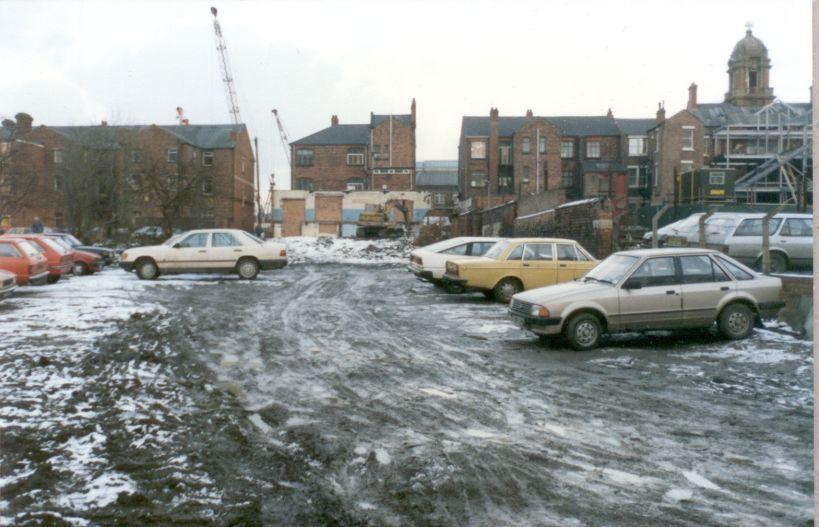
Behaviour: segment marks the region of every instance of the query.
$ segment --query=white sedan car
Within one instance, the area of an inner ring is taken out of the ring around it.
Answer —
[[[131,248],[122,254],[120,266],[127,271],[135,271],[140,279],[148,280],[157,278],[161,274],[198,273],[237,273],[241,279],[254,279],[259,271],[282,268],[288,263],[284,244],[264,241],[242,230],[228,229],[210,229],[189,231],[172,237],[160,245]]]
[[[415,274],[418,278],[436,283],[440,282],[445,272],[446,261],[455,257],[459,259],[470,258],[476,258],[482,256],[497,242],[503,239],[498,237],[458,237],[441,241],[412,251],[410,255],[409,271]]]

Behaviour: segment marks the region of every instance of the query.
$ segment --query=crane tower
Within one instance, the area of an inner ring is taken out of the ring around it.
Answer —
[[[238,100],[233,78],[229,64],[225,40],[217,17],[217,9],[214,7],[209,8],[214,18],[213,24],[216,40],[216,46],[219,56],[219,61],[225,87],[228,106],[229,111],[233,124],[241,124],[242,120],[238,104]]]
[[[278,113],[277,109],[273,109],[272,112],[275,118],[284,150],[285,155],[288,162],[288,166],[292,165],[291,160],[289,141],[288,137]]]

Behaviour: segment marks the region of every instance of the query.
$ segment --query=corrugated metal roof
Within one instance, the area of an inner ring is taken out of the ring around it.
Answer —
[[[602,136],[621,135],[620,131],[612,117],[604,116],[554,116],[550,117],[502,116],[498,118],[499,137],[511,137],[519,128],[534,119],[544,119],[558,128],[563,136]],[[462,116],[462,128],[466,136],[489,136],[490,117],[486,116]]]
[[[342,124],[326,128],[315,133],[290,143],[292,145],[364,145],[368,143],[370,126],[366,124]]]

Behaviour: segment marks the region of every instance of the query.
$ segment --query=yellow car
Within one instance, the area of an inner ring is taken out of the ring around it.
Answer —
[[[445,288],[451,292],[481,291],[489,298],[493,297],[499,301],[509,302],[513,295],[522,291],[570,281],[580,277],[597,265],[598,261],[574,240],[550,238],[514,238],[500,241],[481,258],[447,260],[442,280]]]

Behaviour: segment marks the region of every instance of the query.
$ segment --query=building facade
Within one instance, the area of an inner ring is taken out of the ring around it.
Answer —
[[[133,229],[143,226],[162,226],[187,229],[199,227],[226,227],[252,230],[255,222],[254,156],[245,125],[110,126],[104,122],[96,126],[32,126],[32,118],[26,114],[18,114],[16,122],[4,121],[0,143],[8,158],[0,177],[13,181],[24,179],[35,182],[35,190],[11,185],[0,185],[0,208],[15,199],[22,199],[24,204],[0,212],[11,226],[28,226],[37,216],[49,227],[108,233],[116,229]]]
[[[413,98],[410,113],[399,115],[371,113],[369,124],[341,124],[337,116],[333,114],[329,127],[291,143],[291,188],[296,190],[319,191],[376,190],[408,191],[414,188],[416,153],[416,104]]]

